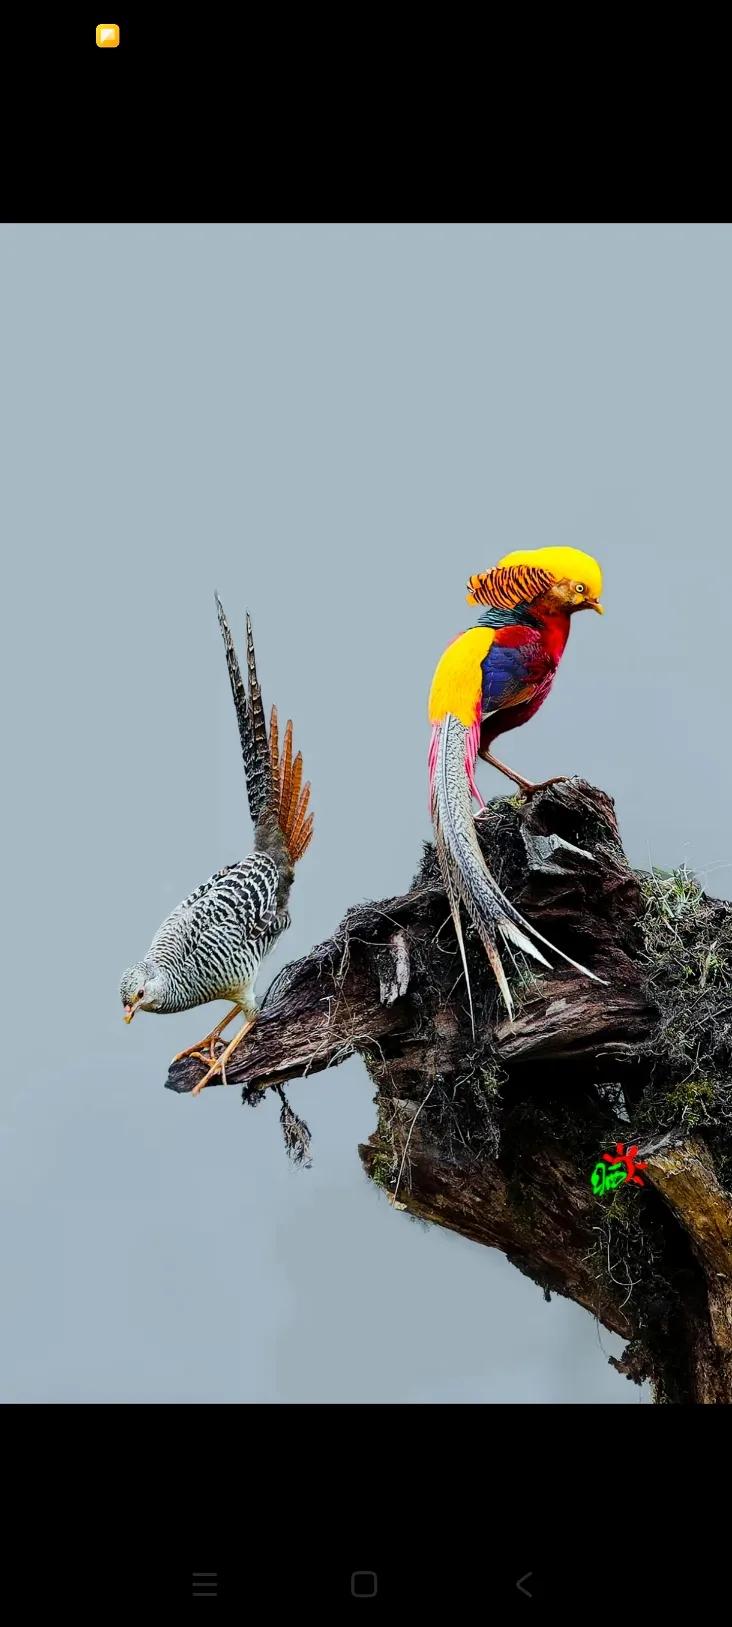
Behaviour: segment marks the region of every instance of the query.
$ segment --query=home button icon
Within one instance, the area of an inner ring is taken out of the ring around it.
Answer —
[[[372,1598],[377,1595],[378,1587],[377,1573],[371,1571],[362,1570],[353,1572],[351,1576],[351,1595],[358,1598]]]

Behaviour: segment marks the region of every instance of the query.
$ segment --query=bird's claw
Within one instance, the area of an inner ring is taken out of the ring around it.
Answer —
[[[229,1086],[226,1071],[226,1056],[227,1048],[220,1038],[215,1043],[222,1047],[217,1056],[213,1049],[209,1057],[197,1052],[198,1058],[203,1064],[207,1071],[203,1077],[192,1090],[191,1094],[198,1094],[219,1073],[223,1087]]]
[[[214,1047],[219,1040],[213,1040],[210,1044],[207,1055],[199,1046],[193,1047],[189,1047],[176,1054],[172,1060],[172,1064],[190,1058],[194,1058],[203,1062],[208,1066],[215,1060],[216,1055]]]
[[[244,1038],[254,1025],[256,1015],[246,1021],[234,1039],[224,1049],[218,1057],[213,1059],[206,1072],[193,1088],[190,1094],[198,1095],[203,1089],[217,1074],[221,1074],[221,1080],[224,1085],[228,1083],[226,1075],[226,1063],[238,1048]]]
[[[215,1072],[215,1068],[209,1068],[207,1071],[191,1090],[191,1095],[196,1096],[200,1094],[203,1089],[210,1081]]]
[[[531,800],[536,794],[547,789],[554,784],[566,782],[572,776],[566,775],[557,775],[549,778],[542,782],[525,782],[519,786],[519,793],[525,801]]]

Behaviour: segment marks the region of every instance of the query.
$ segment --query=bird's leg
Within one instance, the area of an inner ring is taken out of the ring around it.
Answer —
[[[215,1058],[215,1043],[240,1010],[239,1005],[234,1005],[222,1020],[212,1031],[196,1044],[178,1053],[172,1060],[176,1062],[189,1056],[195,1056],[205,1060],[201,1055],[203,1048],[209,1045],[209,1061],[213,1062]]]
[[[513,771],[493,755],[489,749],[482,749],[479,753],[481,759],[489,763],[511,780],[518,785],[526,799],[556,783],[566,780],[570,776],[562,775],[554,776],[542,782],[531,782]]]
[[[240,1044],[242,1040],[255,1024],[256,1015],[247,1019],[232,1041],[226,1047],[219,1058],[214,1061],[204,1076],[194,1087],[191,1094],[196,1095],[220,1072],[225,1081],[225,1066],[234,1052]]]

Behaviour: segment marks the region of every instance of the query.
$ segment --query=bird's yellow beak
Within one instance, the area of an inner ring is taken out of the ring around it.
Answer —
[[[123,1011],[123,1020],[127,1023],[131,1022],[132,1019],[139,1004],[139,1000],[135,1000],[132,1004],[125,1004]]]
[[[584,608],[593,610],[602,616],[604,613],[604,608],[598,600],[592,599],[586,599],[580,608]]]

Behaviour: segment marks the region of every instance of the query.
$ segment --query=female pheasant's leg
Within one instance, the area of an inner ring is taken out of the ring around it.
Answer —
[[[232,1055],[246,1035],[254,1025],[257,1016],[248,1019],[219,1057],[212,1065],[204,1076],[194,1087],[191,1094],[196,1096],[220,1071],[225,1079],[225,1067]]]
[[[519,786],[526,799],[554,784],[566,780],[569,776],[564,775],[554,776],[542,782],[531,782],[513,771],[493,755],[489,748],[479,751],[480,758],[495,767],[507,777]]]
[[[176,1062],[188,1056],[199,1056],[205,1046],[209,1045],[209,1060],[213,1061],[215,1056],[214,1047],[216,1040],[220,1037],[224,1030],[240,1012],[240,1007],[235,1004],[217,1026],[212,1031],[196,1044],[178,1053],[172,1060]]]

